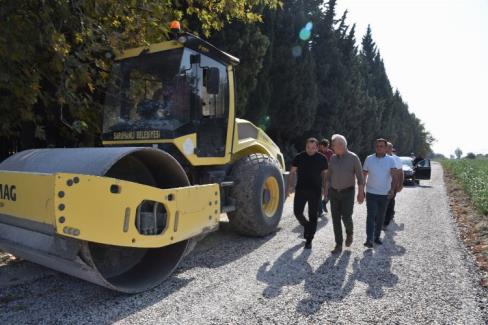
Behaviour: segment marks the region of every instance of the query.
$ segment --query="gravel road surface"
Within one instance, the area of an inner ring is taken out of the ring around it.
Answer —
[[[365,205],[356,205],[354,214],[355,234],[353,246],[338,256],[330,255],[334,242],[330,216],[321,220],[312,251],[304,250],[301,230],[292,214],[292,199],[287,201],[284,215],[277,233],[266,238],[256,239],[237,236],[224,221],[219,231],[206,237],[183,262],[175,274],[161,286],[141,294],[126,296],[27,262],[12,263],[0,267],[0,324],[116,323],[123,324],[288,324],[351,324],[374,323],[399,324],[437,323],[462,324],[487,324],[488,292],[479,286],[479,274],[471,257],[459,239],[457,227],[450,214],[440,166],[434,163],[432,180],[415,187],[407,187],[398,195],[395,222],[384,234],[384,245],[365,251]]]

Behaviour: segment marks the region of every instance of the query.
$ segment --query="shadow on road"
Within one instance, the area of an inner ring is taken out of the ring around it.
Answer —
[[[284,252],[273,264],[271,267],[268,261],[259,268],[257,276],[257,280],[267,284],[267,286],[262,293],[265,298],[272,298],[281,294],[282,288],[291,285],[295,285],[310,277],[313,273],[312,267],[310,265],[307,261],[311,253],[311,250],[304,250],[302,244],[298,244]],[[301,252],[296,256],[295,256],[298,251]]]
[[[384,232],[383,245],[376,246],[375,250],[365,250],[361,259],[356,258],[353,263],[353,275],[356,280],[363,282],[368,285],[366,292],[368,296],[374,299],[379,299],[384,297],[384,287],[394,287],[398,282],[398,276],[391,272],[392,257],[404,255],[407,250],[402,246],[397,245],[394,239],[397,232],[404,230],[404,224],[398,225],[393,220],[387,231]]]
[[[314,272],[305,278],[305,284],[304,289],[308,293],[309,297],[300,301],[297,306],[297,312],[306,315],[310,315],[319,311],[323,303],[327,301],[340,301],[346,298],[352,291],[357,280],[367,284],[366,294],[373,299],[381,299],[384,295],[384,288],[395,286],[398,282],[398,276],[392,273],[391,269],[392,261],[392,257],[404,255],[406,251],[405,248],[396,244],[394,238],[398,231],[404,231],[404,224],[398,225],[392,222],[385,234],[383,241],[383,245],[375,248],[375,250],[364,250],[362,258],[355,258],[352,264],[352,272],[348,272],[347,270],[351,257],[351,251],[344,251],[340,256],[330,255],[320,267]]]
[[[349,264],[352,252],[348,251],[344,251],[341,256],[335,255],[330,255],[325,261],[315,272],[305,279],[305,283],[304,290],[308,293],[309,297],[300,301],[296,308],[298,312],[307,315],[313,314],[320,310],[321,305],[326,301],[340,301],[350,294],[354,287],[354,275],[347,275],[347,268]]]
[[[173,293],[183,288],[193,281],[193,278],[180,278],[176,275],[172,276],[160,286],[142,293],[131,295],[119,293],[61,273],[53,273],[33,282],[28,282],[21,285],[5,288],[0,292],[0,324],[26,323],[30,324],[53,323],[78,323],[82,320],[87,323],[106,324],[111,324],[158,303]]]
[[[185,287],[193,281],[192,277],[180,276],[183,270],[198,267],[216,268],[232,262],[252,252],[275,236],[271,235],[263,238],[251,238],[242,236],[234,232],[227,222],[221,222],[219,231],[210,234],[199,242],[191,253],[183,259],[176,272],[159,286],[143,293],[131,295],[122,294],[58,272],[52,271],[28,262],[13,263],[1,267],[0,271],[5,271],[9,268],[24,267],[34,272],[40,268],[45,270],[45,275],[32,279],[28,279],[21,284],[0,289],[0,324],[9,323],[9,320],[22,314],[22,320],[28,323],[43,323],[47,319],[62,323],[77,323],[80,319],[91,320],[86,322],[101,324],[110,324],[127,317],[160,302],[169,296]],[[39,301],[43,301],[40,309]],[[65,310],[70,310],[68,315]]]

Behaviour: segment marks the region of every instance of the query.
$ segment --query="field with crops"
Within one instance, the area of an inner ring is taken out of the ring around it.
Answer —
[[[488,159],[475,159],[447,160],[448,159],[442,161],[443,167],[457,179],[471,199],[476,208],[484,215],[488,217]]]

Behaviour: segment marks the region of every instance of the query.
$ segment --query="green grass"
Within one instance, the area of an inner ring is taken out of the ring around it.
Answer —
[[[460,183],[473,202],[475,206],[480,212],[486,216],[488,216],[488,159],[477,159],[473,160],[469,159],[451,160],[446,159],[442,161],[443,167],[449,171]]]

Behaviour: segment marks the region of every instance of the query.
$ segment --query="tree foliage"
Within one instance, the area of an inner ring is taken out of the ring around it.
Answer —
[[[454,151],[456,152],[454,152],[457,159],[460,159],[463,153],[463,152],[459,147]]]
[[[380,53],[369,26],[358,47],[355,25],[348,22],[347,12],[336,14],[336,0],[254,0],[250,1],[224,0],[209,1],[203,0],[174,1],[138,0],[115,2],[107,0],[73,1],[60,0],[46,1],[27,0],[23,1],[3,0],[0,4],[0,150],[9,147],[9,151],[33,147],[58,146],[97,145],[101,126],[101,110],[110,69],[115,52],[122,49],[166,40],[169,36],[168,21],[179,19],[184,29],[206,37],[217,46],[241,59],[241,63],[237,68],[237,115],[249,119],[267,131],[289,158],[303,147],[303,139],[309,136],[327,137],[339,132],[348,138],[350,148],[363,157],[371,151],[374,138],[384,137],[393,142],[400,154],[427,154],[434,139],[415,115],[411,113],[399,90],[392,88]],[[65,120],[60,119],[61,109]]]
[[[238,21],[249,23],[262,21],[260,11],[263,6],[275,8],[280,4],[277,0],[240,1],[236,0],[198,1],[165,1],[149,0],[113,1],[106,0],[76,1],[57,0],[49,1],[27,0],[23,1],[5,0],[0,3],[0,137],[5,139],[15,137],[26,138],[21,147],[35,146],[37,142],[52,145],[75,145],[77,133],[98,134],[100,130],[100,111],[111,63],[116,50],[167,40],[169,33],[168,22],[178,18],[186,29],[191,22],[197,21],[202,34],[208,36],[212,30],[219,30],[227,23]],[[79,120],[74,131],[64,126],[59,119],[61,107],[70,120]],[[94,142],[92,137],[86,142]]]
[[[430,145],[434,140],[418,118],[410,112],[399,91],[392,88],[379,50],[373,39],[373,32],[369,26],[363,38],[359,50],[356,39],[356,27],[347,22],[347,11],[338,16],[336,14],[336,0],[331,0],[326,3],[312,0],[291,0],[283,2],[283,9],[266,13],[262,28],[270,43],[267,53],[264,57],[256,88],[252,93],[246,109],[246,117],[265,128],[290,158],[292,153],[302,149],[305,138],[311,136],[328,138],[335,133],[343,134],[348,138],[350,148],[363,157],[372,151],[374,138],[385,137],[394,143],[400,154],[406,155],[412,152],[425,156],[430,150]],[[309,40],[304,41],[300,38],[302,29],[308,23],[312,23],[313,27]],[[290,56],[299,44],[302,55],[296,57]]]

